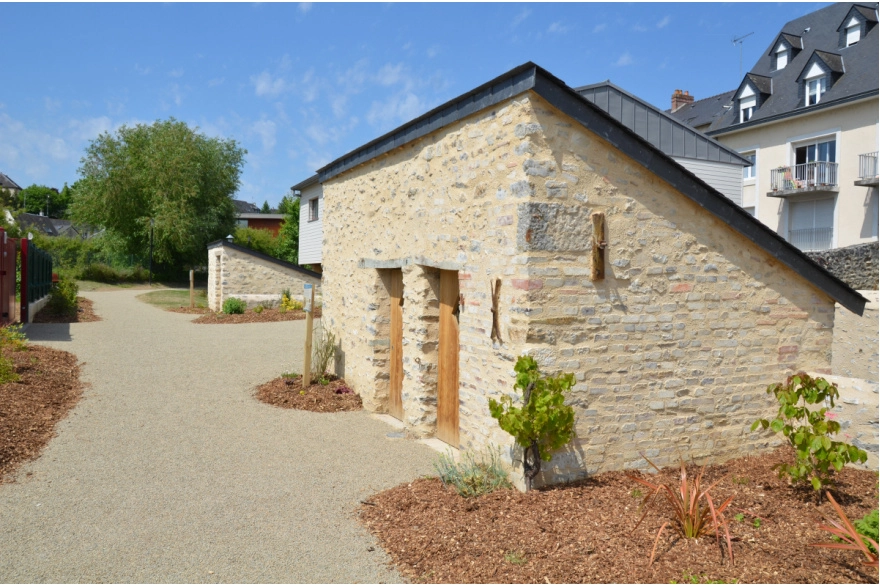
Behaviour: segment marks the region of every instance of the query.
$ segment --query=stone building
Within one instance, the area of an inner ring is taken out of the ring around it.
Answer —
[[[572,479],[597,471],[646,466],[642,453],[659,464],[685,457],[722,460],[766,447],[772,438],[748,431],[752,420],[775,409],[764,388],[793,370],[830,371],[834,302],[861,314],[865,299],[700,179],[541,68],[529,62],[334,161],[318,171],[324,199],[323,278],[324,324],[338,335],[345,379],[361,394],[367,409],[394,414],[416,436],[436,436],[457,448],[480,449],[490,444],[505,446],[506,459],[516,458],[510,438],[489,415],[487,399],[513,393],[515,358],[530,353],[547,372],[574,372],[577,382],[569,401],[577,413],[576,440],[545,467],[545,482]]]

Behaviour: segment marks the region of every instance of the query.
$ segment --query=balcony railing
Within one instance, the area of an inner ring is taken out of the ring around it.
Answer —
[[[838,182],[838,164],[834,162],[827,162],[817,161],[786,167],[782,167],[771,170],[771,187],[772,191],[787,190],[793,190],[823,186],[836,186]]]
[[[821,251],[831,249],[833,228],[810,228],[808,229],[789,230],[789,242],[798,248],[803,251]]]
[[[877,162],[878,152],[871,153],[859,155],[859,180],[865,180],[876,178],[878,175]]]

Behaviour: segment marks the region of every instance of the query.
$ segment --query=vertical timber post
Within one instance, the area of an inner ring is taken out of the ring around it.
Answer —
[[[194,270],[191,269],[189,272],[190,290],[190,308],[194,308]]]
[[[606,241],[605,224],[605,216],[603,212],[593,212],[591,216],[593,227],[592,259],[591,280],[600,280],[605,278],[605,250],[607,245]]]
[[[304,348],[304,360],[302,389],[304,390],[310,385],[311,379],[310,371],[311,367],[312,343],[313,314],[314,302],[314,286],[311,284],[304,284],[304,309],[306,313],[306,336]]]
[[[28,281],[29,277],[27,268],[28,266],[28,256],[29,240],[26,238],[20,238],[20,245],[21,249],[20,260],[21,265],[20,272],[20,322],[24,324],[28,323],[29,313],[28,315],[29,294]]]

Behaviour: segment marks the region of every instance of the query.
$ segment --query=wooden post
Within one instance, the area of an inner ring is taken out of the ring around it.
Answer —
[[[304,298],[304,309],[306,312],[306,334],[304,354],[304,363],[302,384],[302,388],[305,389],[310,385],[311,380],[310,373],[311,365],[312,343],[313,316],[314,302],[314,287],[310,284],[306,284],[307,288],[304,293],[311,298]]]
[[[605,275],[605,250],[606,246],[605,221],[605,217],[603,212],[593,212],[591,216],[593,228],[592,265],[591,272],[591,280],[598,280],[604,279]]]
[[[194,270],[191,269],[189,272],[190,288],[190,308],[195,308],[194,293]]]

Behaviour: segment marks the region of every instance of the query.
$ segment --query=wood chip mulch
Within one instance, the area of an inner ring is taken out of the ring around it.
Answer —
[[[41,310],[34,316],[33,323],[66,323],[89,322],[99,321],[102,319],[93,311],[93,304],[92,300],[82,297],[77,297],[78,312],[74,315],[59,315],[50,313],[48,308],[46,307]]]
[[[359,509],[360,520],[375,534],[401,573],[416,583],[652,583],[721,581],[747,583],[878,583],[877,569],[861,565],[860,553],[813,548],[810,544],[830,541],[830,534],[818,529],[822,511],[833,513],[826,500],[817,508],[815,491],[791,487],[770,468],[783,459],[793,460],[793,453],[787,448],[763,455],[738,459],[705,469],[704,483],[728,475],[711,493],[716,506],[732,494],[735,498],[728,510],[735,562],[732,567],[713,538],[694,540],[679,538],[667,527],[661,539],[653,566],[647,565],[658,529],[672,514],[664,500],[653,507],[637,530],[632,531],[641,515],[642,488],[621,472],[603,473],[584,481],[525,493],[503,489],[477,498],[465,499],[436,479],[420,479],[371,496]],[[835,497],[853,522],[878,507],[878,473],[848,467],[839,473]],[[649,478],[675,483],[679,471],[675,468]]]
[[[363,409],[361,397],[348,387],[344,379],[333,377],[327,385],[322,385],[318,382],[312,382],[303,393],[302,384],[302,375],[292,379],[280,377],[259,386],[255,395],[256,399],[277,407],[318,412],[329,412],[358,411]]]
[[[232,314],[216,313],[206,308],[198,308],[180,307],[178,308],[169,308],[169,311],[188,314],[200,314],[199,318],[191,321],[196,324],[232,324],[290,321],[306,319],[306,313],[302,311],[292,311],[282,312],[276,308],[264,309],[260,314],[250,309],[243,314]],[[316,308],[313,318],[321,318],[321,310]]]
[[[76,356],[63,351],[30,344],[25,351],[15,351],[4,349],[4,354],[12,360],[21,381],[0,384],[0,483],[11,481],[18,466],[37,457],[55,433],[55,426],[77,403],[82,395],[83,387],[79,379],[79,364]]]

